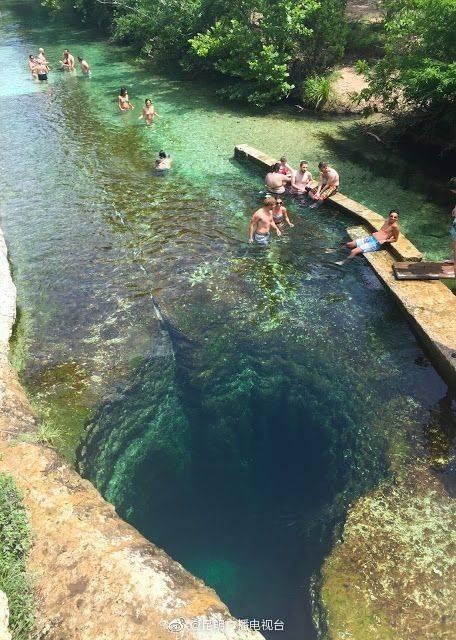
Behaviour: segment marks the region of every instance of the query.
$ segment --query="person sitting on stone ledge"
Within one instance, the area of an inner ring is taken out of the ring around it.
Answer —
[[[312,175],[308,168],[308,161],[301,161],[299,167],[298,171],[293,174],[291,181],[291,193],[297,196],[306,194],[306,188],[312,180]]]
[[[385,221],[380,230],[375,232],[371,235],[346,243],[346,247],[350,250],[350,254],[346,259],[336,262],[337,265],[342,265],[349,260],[364,253],[374,252],[383,248],[383,245],[395,243],[398,239],[400,231],[398,221],[399,213],[394,209],[390,211],[388,218]]]
[[[285,185],[288,181],[287,177],[280,173],[280,163],[275,163],[271,168],[265,178],[265,187],[267,192],[278,195],[285,193]]]
[[[336,170],[329,166],[329,164],[325,162],[321,162],[317,165],[320,171],[320,178],[317,187],[313,189],[307,189],[310,197],[315,201],[311,208],[317,207],[319,202],[323,201],[337,192],[339,185],[339,175]]]
[[[294,173],[292,167],[287,163],[287,159],[285,155],[280,158],[280,167],[279,172],[283,175],[287,177],[287,182],[290,182]]]

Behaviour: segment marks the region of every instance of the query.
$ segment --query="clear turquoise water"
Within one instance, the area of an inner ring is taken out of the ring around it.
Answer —
[[[362,260],[341,271],[330,265],[335,256],[324,251],[340,243],[349,220],[335,211],[290,208],[295,227],[263,252],[245,244],[249,215],[258,202],[261,177],[231,160],[234,144],[246,142],[277,156],[285,150],[294,164],[304,156],[314,166],[324,156],[342,171],[344,193],[381,212],[393,205],[401,208],[404,231],[431,257],[446,256],[448,218],[445,200],[432,204],[428,193],[439,186],[425,177],[427,168],[407,163],[356,135],[356,120],[295,115],[290,107],[260,113],[216,102],[210,85],[156,74],[134,63],[130,52],[113,47],[76,22],[52,19],[37,5],[8,2],[0,17],[1,52],[10,72],[0,77],[0,143],[7,152],[0,175],[3,221],[18,290],[21,313],[13,355],[31,399],[43,417],[63,428],[62,450],[71,458],[78,444],[78,464],[129,521],[215,589],[239,618],[283,618],[286,630],[278,638],[313,638],[316,633],[312,619],[312,576],[316,576],[349,501],[369,490],[390,473],[390,457],[398,438],[422,441],[429,456],[447,456],[451,440],[452,400],[385,291]],[[26,72],[25,59],[41,45],[56,63],[64,46],[88,59],[94,71],[91,80],[54,71],[47,86],[34,84]],[[175,157],[174,170],[165,178],[151,174],[152,159],[161,147]],[[150,130],[137,119],[141,101],[151,95],[162,119]],[[131,114],[118,114],[115,100],[120,84],[126,84],[137,109]],[[166,317],[163,324],[156,319],[158,306]]]

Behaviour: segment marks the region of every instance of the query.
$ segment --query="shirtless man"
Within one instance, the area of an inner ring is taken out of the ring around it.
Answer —
[[[318,166],[320,172],[320,176],[318,185],[316,188],[309,191],[310,197],[315,201],[311,208],[316,208],[317,203],[325,200],[336,192],[339,186],[339,174],[325,162],[320,162]]]
[[[272,197],[267,197],[264,201],[263,206],[254,213],[252,217],[248,232],[249,243],[255,242],[260,245],[267,246],[270,234],[271,227],[275,230],[278,236],[282,235],[280,230],[276,225],[273,219],[272,209],[276,203],[275,199]]]
[[[302,195],[306,193],[306,188],[312,180],[312,175],[310,171],[308,171],[308,165],[307,161],[301,161],[299,167],[298,171],[292,176],[291,183],[291,193],[298,195]]]
[[[158,155],[158,156],[155,161],[155,170],[159,171],[163,171],[167,170],[171,168],[172,160],[171,156],[167,154],[166,153],[165,151],[161,150]]]
[[[160,118],[159,114],[155,110],[153,105],[150,99],[145,99],[145,105],[142,110],[142,114],[140,115],[138,119],[144,118],[146,125],[152,124],[154,117]]]
[[[61,62],[62,68],[65,71],[73,71],[75,67],[75,61],[73,56],[69,51],[68,49],[65,49],[63,53],[63,58]]]
[[[346,247],[351,250],[349,256],[344,260],[335,263],[341,265],[360,254],[378,251],[386,244],[391,244],[397,242],[399,235],[398,212],[395,210],[391,210],[388,217],[385,221],[380,230],[375,232],[371,235],[355,241],[351,241],[346,244]]]
[[[287,177],[280,173],[280,163],[275,163],[265,178],[265,187],[267,191],[277,195],[283,194],[285,191],[285,186],[283,185],[287,183]]]
[[[80,64],[82,73],[84,76],[89,77],[91,76],[91,71],[89,65],[86,60],[79,56],[78,55],[78,60]]]
[[[36,68],[37,76],[39,81],[46,81],[48,80],[48,76],[49,68],[47,64],[42,62],[37,62]]]
[[[283,202],[281,198],[277,198],[275,201],[275,204],[272,210],[273,219],[276,226],[282,225],[286,222],[290,228],[295,226],[290,222],[287,209],[283,206]]]
[[[44,49],[43,48],[39,48],[39,52],[37,58],[36,58],[38,62],[40,62],[46,64],[47,62],[45,55]]]

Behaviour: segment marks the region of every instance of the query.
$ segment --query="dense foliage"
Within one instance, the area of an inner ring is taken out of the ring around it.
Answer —
[[[456,147],[456,0],[385,0],[386,15],[384,29],[385,56],[366,72],[371,86],[363,94],[368,97],[374,95],[380,97],[388,110],[395,115],[408,117],[410,129],[425,140],[446,141],[447,148]]]
[[[19,493],[11,477],[0,473],[0,589],[7,594],[10,613],[10,628],[14,640],[28,640],[33,626],[33,601],[30,587],[26,572],[26,564],[27,556],[30,545],[30,531],[27,516]]]
[[[73,6],[90,18],[96,10],[99,19],[101,9],[110,13],[110,27],[114,38],[121,42],[132,44],[160,63],[177,62],[189,71],[223,75],[226,87],[219,92],[230,99],[243,99],[260,106],[283,99],[292,92],[302,96],[302,83],[308,77],[324,71],[343,56],[346,36],[344,12],[347,0],[229,0],[115,0],[101,5],[97,0],[75,0]],[[43,0],[45,4],[58,10],[66,0]]]

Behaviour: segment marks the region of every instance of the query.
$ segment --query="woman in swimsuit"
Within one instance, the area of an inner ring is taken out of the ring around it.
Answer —
[[[118,98],[118,106],[119,110],[123,112],[125,111],[132,110],[134,109],[134,105],[130,104],[127,88],[123,87],[121,87]]]
[[[274,222],[277,226],[282,225],[286,222],[290,228],[295,226],[290,222],[287,209],[283,206],[283,202],[280,198],[276,200],[275,204],[272,209],[272,213]]]
[[[156,112],[152,103],[150,99],[145,99],[145,105],[142,110],[142,114],[140,115],[138,119],[144,118],[147,126],[148,125],[152,124],[154,117],[160,117],[158,113]]]
[[[34,56],[31,53],[29,56],[28,65],[31,72],[33,78],[36,78],[38,71],[37,72],[38,63]]]
[[[78,60],[80,64],[82,73],[84,76],[89,77],[91,76],[91,71],[89,65],[86,60],[79,56],[78,55]]]

